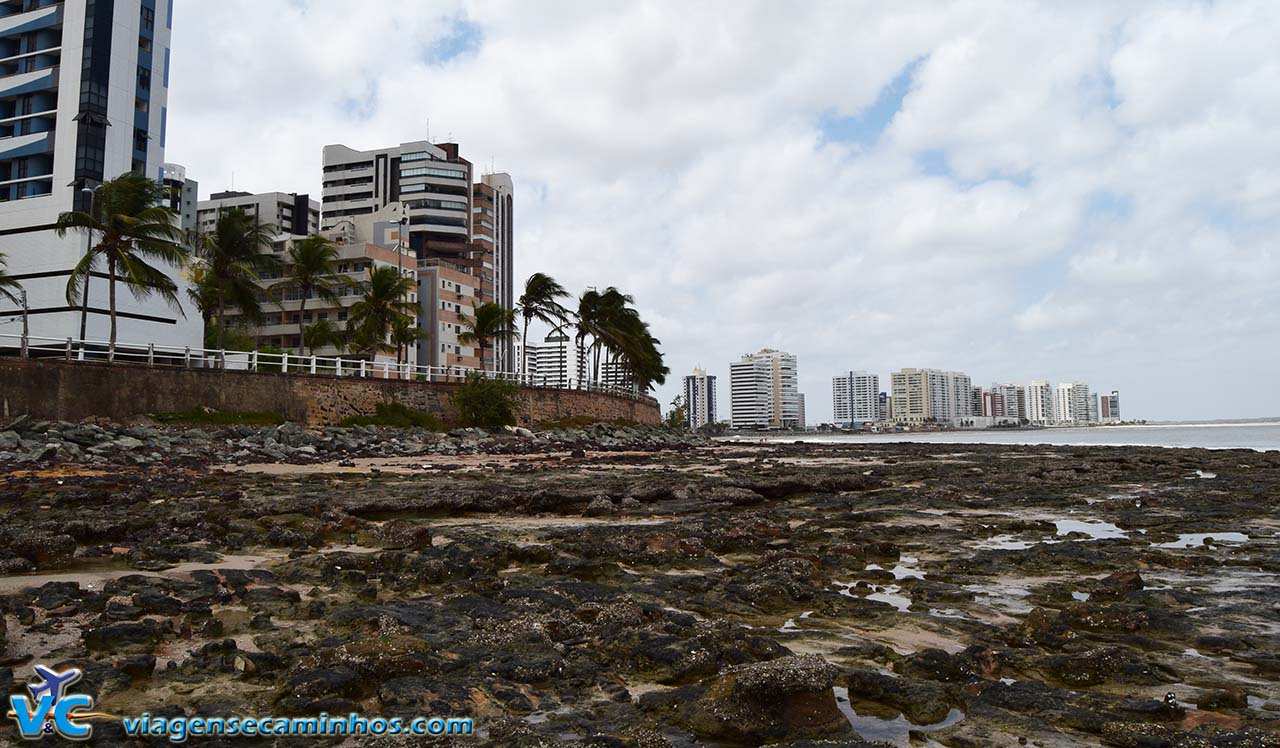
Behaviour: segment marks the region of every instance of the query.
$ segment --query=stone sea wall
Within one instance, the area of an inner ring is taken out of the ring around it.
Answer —
[[[393,403],[435,414],[448,423],[456,422],[457,412],[452,399],[458,384],[298,375],[262,374],[244,372],[29,360],[0,360],[0,418],[26,414],[45,419],[77,420],[91,416],[121,421],[142,414],[184,412],[203,407],[226,411],[276,413],[291,421],[313,427],[333,425],[348,417],[374,414],[379,403]],[[635,400],[598,393],[521,387],[517,412],[519,426],[534,426],[561,418],[584,417],[600,420],[624,419],[647,425],[660,423],[660,410],[655,400]]]

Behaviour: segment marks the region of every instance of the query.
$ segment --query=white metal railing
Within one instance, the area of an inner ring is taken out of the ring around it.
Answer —
[[[459,382],[472,372],[491,378],[505,380],[526,387],[581,390],[640,400],[652,400],[649,396],[627,389],[589,380],[488,371],[459,366],[436,367],[391,361],[254,351],[244,351],[168,346],[151,343],[116,343],[113,353],[107,341],[0,333],[0,355],[12,356],[15,351],[20,358],[60,359],[69,362],[82,362],[239,371],[261,373],[293,374],[431,382]]]

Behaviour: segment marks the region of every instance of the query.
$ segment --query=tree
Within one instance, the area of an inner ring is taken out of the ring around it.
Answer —
[[[474,308],[472,318],[463,313],[459,317],[464,330],[457,339],[464,344],[475,344],[479,350],[481,371],[485,370],[484,353],[489,341],[503,342],[511,339],[515,333],[514,311],[489,301]]]
[[[271,252],[276,231],[274,225],[258,223],[257,219],[236,208],[221,212],[211,233],[193,232],[188,238],[195,256],[193,263],[204,287],[200,292],[210,306],[209,314],[215,325],[213,347],[219,349],[224,348],[227,309],[236,308],[246,321],[256,321],[262,318],[260,278],[278,273],[280,262]]]
[[[359,353],[372,359],[378,352],[393,350],[388,340],[397,317],[408,317],[412,319],[417,314],[417,304],[406,299],[416,290],[416,281],[411,277],[405,277],[396,267],[381,265],[372,268],[369,272],[366,289],[361,299],[352,306],[349,313],[348,326],[352,347]]]
[[[405,315],[401,315],[393,319],[390,334],[390,342],[396,349],[398,363],[409,360],[408,351],[409,346],[414,345],[420,340],[426,337],[426,332],[419,327],[414,319]]]
[[[523,322],[521,341],[522,348],[519,373],[524,374],[526,370],[528,329],[531,321],[536,319],[550,325],[565,321],[570,312],[559,302],[559,298],[566,298],[570,295],[557,281],[545,274],[536,271],[526,280],[524,291],[518,301],[517,308]]]
[[[6,271],[7,261],[4,253],[0,253],[0,297],[4,297],[14,304],[21,304],[19,298],[11,289],[20,289],[21,286],[18,281],[11,277]]]
[[[585,366],[585,341],[588,336],[596,336],[599,328],[600,304],[601,295],[594,289],[589,289],[580,296],[574,316],[574,321],[576,329],[575,339],[580,365]]]
[[[306,325],[303,330],[303,343],[310,351],[316,348],[331,347],[337,349],[339,353],[343,351],[347,343],[344,331],[340,330],[331,320],[320,320],[310,325]]]
[[[309,345],[305,324],[305,312],[308,299],[313,296],[334,305],[339,304],[340,290],[351,285],[350,279],[338,273],[337,268],[340,252],[337,244],[319,235],[313,235],[293,242],[286,256],[284,278],[271,286],[270,290],[277,298],[277,303],[282,305],[285,296],[291,292],[296,292],[300,299],[298,319],[303,352],[314,352],[315,344]]]
[[[66,297],[69,304],[84,307],[90,277],[100,261],[105,261],[108,278],[108,298],[110,321],[108,359],[114,361],[117,335],[116,287],[119,280],[140,300],[156,293],[182,314],[175,281],[162,269],[152,264],[158,262],[179,268],[189,256],[187,250],[179,244],[183,234],[175,224],[175,214],[164,201],[170,195],[167,187],[143,175],[130,172],[103,183],[98,189],[89,212],[75,211],[61,213],[53,228],[61,238],[73,231],[98,234],[101,238],[74,267],[67,282]]]
[[[682,395],[677,395],[672,401],[664,423],[668,428],[684,429],[687,424],[687,406]]]

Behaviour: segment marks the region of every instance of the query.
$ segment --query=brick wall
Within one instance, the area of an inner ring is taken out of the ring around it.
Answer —
[[[315,427],[335,424],[349,416],[374,414],[379,403],[395,403],[437,415],[447,423],[456,423],[457,412],[451,400],[458,384],[252,373],[240,371],[193,370],[139,366],[10,359],[0,361],[0,418],[28,414],[41,418],[73,421],[92,416],[121,420],[151,413],[175,413],[205,407],[224,411],[276,413],[289,420]],[[655,400],[638,401],[596,393],[521,387],[517,414],[520,425],[531,426],[562,418],[584,416],[600,420],[625,419],[646,424],[658,424],[661,416]]]

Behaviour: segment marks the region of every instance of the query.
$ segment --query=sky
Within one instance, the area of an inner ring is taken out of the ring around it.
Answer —
[[[614,285],[631,294],[661,343],[673,375],[656,394],[668,403],[696,364],[719,376],[720,417],[728,417],[728,363],[766,346],[795,353],[810,423],[831,421],[831,376],[855,368],[887,375],[905,366],[960,370],[978,383],[1083,381],[1098,391],[1121,390],[1124,416],[1157,420],[1280,416],[1280,4],[1272,1],[885,2],[453,2],[381,0],[175,0],[167,156],[200,182],[201,194],[227,189],[320,193],[322,146],[335,142],[366,150],[425,138],[454,141],[479,169],[510,172],[516,184],[516,279],[542,270],[573,291]]]

